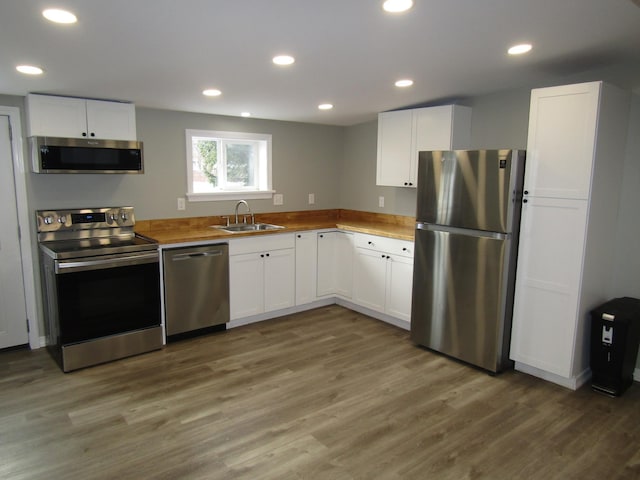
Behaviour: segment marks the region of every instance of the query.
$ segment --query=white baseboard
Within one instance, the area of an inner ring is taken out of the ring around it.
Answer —
[[[591,377],[591,373],[590,369],[583,371],[580,375],[573,377],[563,377],[519,362],[515,362],[515,370],[531,375],[556,384],[572,390],[576,390],[589,381]]]
[[[323,299],[310,303],[279,310],[256,315],[239,319],[232,320],[227,323],[227,328],[234,328],[275,318],[316,308],[334,304],[336,303],[334,296],[329,298]]]
[[[408,331],[410,330],[410,322],[390,316],[386,314],[363,307],[343,298],[336,298],[335,303],[349,309],[369,316]]]

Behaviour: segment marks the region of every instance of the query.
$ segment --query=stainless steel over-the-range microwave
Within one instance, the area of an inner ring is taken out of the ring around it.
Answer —
[[[32,168],[35,173],[104,173],[110,174],[117,173],[143,173],[143,142],[133,141],[88,139],[82,138],[66,138],[35,136],[29,138],[30,149],[32,160]]]

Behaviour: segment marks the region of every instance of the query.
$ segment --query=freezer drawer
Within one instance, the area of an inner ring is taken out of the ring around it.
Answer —
[[[513,274],[508,268],[512,245],[511,236],[496,234],[483,236],[451,231],[416,229],[411,325],[411,338],[416,343],[493,372],[501,371],[509,366],[508,352],[513,294],[509,280]]]
[[[229,260],[227,243],[205,246],[168,249],[163,251],[165,311],[166,335],[171,336],[227,323],[230,317],[229,294]]]

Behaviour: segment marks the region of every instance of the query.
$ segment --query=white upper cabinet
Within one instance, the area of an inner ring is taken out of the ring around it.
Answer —
[[[527,162],[524,188],[530,196],[573,199],[585,199],[589,197],[595,148],[596,131],[599,103],[600,83],[591,83],[532,90],[527,152]]]
[[[28,136],[42,136],[76,138],[89,138],[119,140],[136,140],[135,105],[127,103],[32,94],[26,96],[27,124]]]
[[[471,128],[471,108],[457,105],[444,106],[385,112],[378,114],[377,185],[413,187],[417,186],[417,163],[419,151],[462,149],[469,147]]]

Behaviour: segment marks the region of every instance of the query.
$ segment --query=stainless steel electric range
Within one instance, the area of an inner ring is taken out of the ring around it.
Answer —
[[[41,210],[36,212],[42,274],[48,348],[65,372],[161,348],[163,341],[161,325],[159,255],[157,242],[134,233],[135,220],[133,207],[111,207],[59,210]]]

